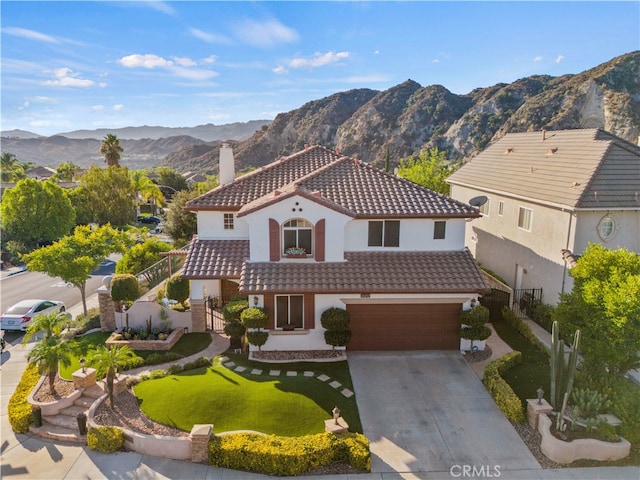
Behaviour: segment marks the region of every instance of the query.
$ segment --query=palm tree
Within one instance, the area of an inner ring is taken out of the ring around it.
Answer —
[[[130,171],[130,176],[135,186],[136,191],[138,194],[139,201],[144,202],[148,202],[150,199],[153,203],[153,212],[155,215],[155,206],[157,205],[164,206],[165,198],[161,190],[157,184],[150,180],[143,170]],[[136,215],[137,217],[140,213],[140,203],[138,203]]]
[[[105,157],[105,161],[108,166],[119,166],[120,154],[125,151],[120,144],[120,139],[118,139],[116,135],[112,134],[108,134],[103,140],[101,146],[100,153]]]
[[[53,336],[59,336],[67,325],[69,318],[64,312],[52,312],[45,315],[38,315],[32,319],[27,328],[23,341],[25,344],[39,332],[44,330],[44,339],[47,339]]]
[[[101,345],[89,355],[89,364],[96,367],[98,377],[106,375],[106,380],[110,403],[112,410],[114,405],[113,394],[114,380],[120,368],[124,367],[133,355],[133,351],[126,345],[120,346],[113,346],[108,349],[105,345]]]
[[[5,152],[1,154],[0,161],[0,173],[2,182],[16,182],[25,177],[24,168],[18,161],[17,157],[11,153]]]
[[[55,381],[59,368],[59,364],[68,367],[71,363],[71,357],[75,350],[72,343],[64,340],[60,337],[56,335],[45,338],[36,345],[29,353],[27,357],[30,364],[35,364],[40,374],[48,376],[50,393],[55,395]]]

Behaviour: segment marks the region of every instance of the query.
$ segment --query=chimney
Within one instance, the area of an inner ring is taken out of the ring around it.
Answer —
[[[546,129],[542,129],[542,139],[543,141],[546,140]]]
[[[231,146],[227,143],[223,143],[220,149],[219,156],[219,182],[220,186],[226,185],[232,183],[235,178],[235,169],[233,151]]]

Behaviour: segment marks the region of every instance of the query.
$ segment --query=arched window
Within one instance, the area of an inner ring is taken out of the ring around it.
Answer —
[[[598,231],[599,235],[603,241],[608,241],[613,237],[616,232],[616,223],[614,218],[607,213],[600,221],[598,225]]]
[[[283,237],[283,251],[284,255],[293,253],[311,255],[312,251],[313,225],[306,220],[300,218],[296,218],[285,222],[282,227]]]

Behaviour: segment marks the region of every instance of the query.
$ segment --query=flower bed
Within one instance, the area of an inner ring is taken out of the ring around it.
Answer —
[[[540,446],[542,453],[550,459],[558,463],[567,464],[579,459],[589,459],[601,461],[610,460],[618,460],[624,458],[629,455],[631,445],[628,441],[621,437],[619,442],[606,442],[601,440],[591,439],[579,439],[567,442],[557,438],[551,433],[551,428],[552,420],[546,415],[540,415],[539,420],[538,429],[543,438]]]
[[[43,416],[52,415],[56,415],[63,409],[73,405],[74,401],[79,398],[83,393],[79,390],[75,390],[69,395],[53,401],[47,402],[41,402],[34,399],[40,387],[47,388],[49,387],[43,387],[43,383],[48,382],[48,377],[42,376],[28,397],[28,403],[31,405],[40,407]]]
[[[184,331],[181,327],[172,331],[165,340],[158,340],[124,339],[121,334],[115,332],[106,340],[105,344],[109,347],[112,345],[126,345],[135,350],[141,350],[164,351],[170,350],[184,334]]]

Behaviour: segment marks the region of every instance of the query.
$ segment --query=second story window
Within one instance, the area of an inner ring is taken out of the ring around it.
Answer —
[[[312,237],[313,227],[311,223],[303,219],[298,218],[296,219],[292,219],[284,223],[282,227],[283,235],[283,254],[288,254],[287,250],[296,252],[296,253],[304,251],[304,254],[308,255],[312,255]]]
[[[533,210],[523,207],[519,207],[518,222],[518,227],[527,231],[531,231],[532,217]]]
[[[234,228],[234,215],[231,213],[224,213],[224,229],[227,230],[233,230]]]
[[[436,239],[445,239],[446,231],[446,221],[435,221],[434,224],[434,234],[433,238]]]
[[[368,246],[399,247],[399,231],[400,221],[395,221],[387,220],[385,221],[369,221],[368,226]]]
[[[502,217],[504,213],[504,203],[501,199],[501,201],[499,201],[498,215]]]

